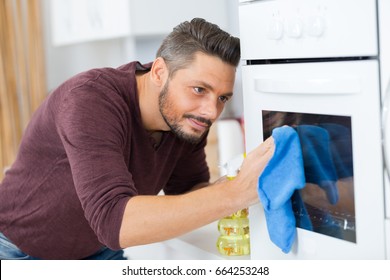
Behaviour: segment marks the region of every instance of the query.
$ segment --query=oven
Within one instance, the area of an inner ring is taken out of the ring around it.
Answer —
[[[390,102],[385,93],[389,77],[383,57],[389,51],[387,43],[383,40],[378,17],[382,8],[390,12],[389,1],[361,0],[297,0],[249,1],[241,0],[239,8],[240,33],[243,64],[242,71],[246,147],[249,152],[271,134],[273,128],[285,125],[292,126],[299,135],[304,163],[306,185],[302,190],[296,191],[292,197],[293,210],[296,218],[297,237],[290,253],[285,254],[270,241],[262,206],[258,204],[250,208],[251,259],[389,259],[390,226],[389,193],[385,164],[387,160],[387,145],[390,153],[390,141],[386,137],[387,114],[386,105]],[[387,50],[379,51],[386,46]]]

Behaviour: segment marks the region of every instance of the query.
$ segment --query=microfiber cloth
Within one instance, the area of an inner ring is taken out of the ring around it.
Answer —
[[[304,164],[304,169],[307,182],[316,184],[325,191],[328,200],[331,204],[335,204],[338,202],[339,196],[336,183],[338,178],[333,160],[331,151],[330,136],[326,129],[313,125],[298,125],[297,130],[301,145]]]
[[[297,133],[292,127],[286,126],[274,128],[272,132],[272,136],[274,140],[275,146],[274,154],[259,177],[258,184],[258,194],[264,208],[268,231],[271,241],[281,249],[285,254],[290,251],[296,235],[296,222],[292,207],[291,197],[296,189],[302,189],[305,185],[305,178],[301,146]]]

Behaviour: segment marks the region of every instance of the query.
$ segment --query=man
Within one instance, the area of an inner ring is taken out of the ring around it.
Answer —
[[[122,248],[170,239],[195,229],[257,202],[257,180],[274,150],[272,138],[266,141],[247,156],[236,179],[232,181],[221,180],[213,184],[208,184],[209,176],[204,149],[209,128],[222,112],[225,104],[232,96],[236,68],[239,62],[239,39],[231,36],[214,25],[201,19],[195,19],[177,26],[163,42],[153,63],[146,65],[134,62],[115,68],[94,69],[77,75],[59,86],[43,103],[34,115],[24,135],[16,161],[6,174],[0,188],[0,258],[51,259],[123,259]],[[156,196],[163,189],[165,196]]]

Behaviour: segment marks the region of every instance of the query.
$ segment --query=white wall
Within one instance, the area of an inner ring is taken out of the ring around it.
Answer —
[[[103,40],[90,41],[58,46],[53,45],[52,34],[53,20],[51,16],[51,10],[52,0],[42,0],[43,6],[43,17],[45,41],[47,88],[51,91],[64,81],[77,73],[93,68],[102,67],[116,67],[130,61],[137,60],[143,63],[152,61],[159,46],[165,35],[176,25],[185,20],[189,20],[193,17],[203,17],[219,25],[234,36],[239,36],[238,19],[238,0],[232,0],[149,0],[130,0],[131,29],[132,33],[126,37]],[[241,71],[238,69],[236,82],[235,95],[231,103],[225,110],[223,117],[237,117],[242,115]],[[161,7],[156,7],[160,3],[166,3]],[[145,3],[152,5],[150,9]],[[154,25],[156,32],[152,32]],[[172,18],[177,19],[175,24]]]

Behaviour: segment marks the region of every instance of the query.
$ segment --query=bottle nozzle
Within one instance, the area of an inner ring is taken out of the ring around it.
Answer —
[[[237,175],[240,168],[245,157],[245,154],[240,154],[227,162],[224,166],[227,172],[227,178],[230,180],[234,179]]]

